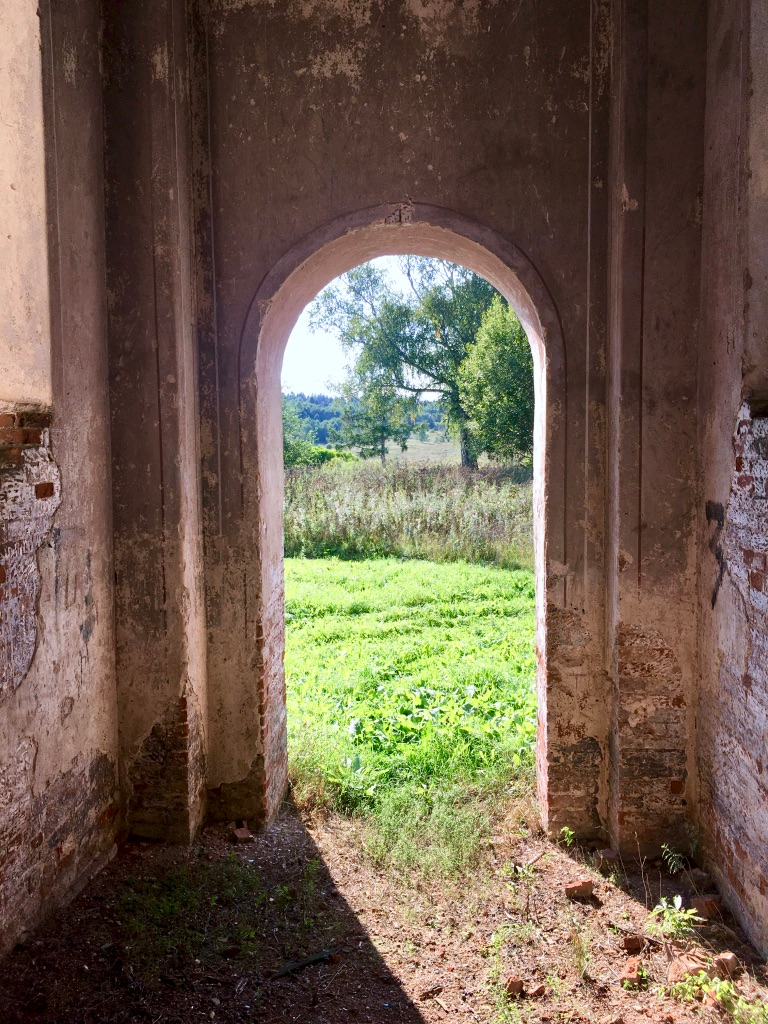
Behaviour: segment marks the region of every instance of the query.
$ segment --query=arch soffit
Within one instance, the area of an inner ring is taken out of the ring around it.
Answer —
[[[291,332],[304,307],[334,278],[369,260],[386,255],[420,255],[456,262],[483,276],[500,291],[515,309],[528,335],[539,371],[546,366],[550,385],[564,371],[565,353],[560,319],[552,297],[534,265],[520,249],[495,232],[462,215],[438,207],[409,204],[401,207],[383,206],[372,208],[338,219],[309,234],[279,260],[263,280],[253,300],[242,332],[239,356],[240,387],[252,380],[255,371],[272,379],[279,377],[283,355]]]

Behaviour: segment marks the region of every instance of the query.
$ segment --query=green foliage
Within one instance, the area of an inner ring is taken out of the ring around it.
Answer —
[[[309,426],[302,421],[295,407],[284,401],[282,410],[283,426],[283,448],[284,466],[289,467],[307,465],[312,465],[316,463],[314,435]]]
[[[164,878],[143,880],[126,878],[125,890],[118,903],[119,914],[132,958],[149,975],[156,973],[165,958],[215,957],[221,955],[222,948],[233,943],[252,943],[251,949],[256,950],[257,931],[263,922],[270,894],[262,879],[246,864],[233,856],[223,861],[197,862],[172,869]]]
[[[764,1002],[751,1002],[739,991],[732,981],[709,977],[708,973],[703,970],[695,974],[691,975],[672,985],[661,988],[660,993],[666,993],[682,1002],[703,1000],[711,994],[715,1006],[722,1012],[727,1014],[738,1024],[768,1024],[768,1005]]]
[[[285,476],[285,551],[287,555],[361,557],[388,555],[427,558],[439,561],[461,560],[495,563],[508,567],[533,566],[531,484],[517,484],[506,472],[492,471],[467,472],[459,467],[439,465],[388,465],[384,467],[372,463],[334,464],[325,467],[291,472]]]
[[[309,312],[311,325],[337,333],[343,345],[355,354],[355,390],[380,391],[420,397],[426,394],[439,394],[449,427],[455,431],[461,442],[463,465],[475,466],[478,454],[467,428],[468,417],[461,400],[458,371],[478,333],[484,312],[498,293],[487,281],[462,267],[442,261],[417,257],[402,257],[401,268],[409,280],[411,291],[406,297],[393,288],[385,272],[370,262],[353,269],[319,295]]]
[[[666,843],[661,846],[662,859],[671,875],[679,874],[685,868],[685,859],[682,854],[674,850]]]
[[[500,296],[496,294],[489,308],[484,311],[475,344],[471,346],[459,368],[458,377],[461,403],[471,421],[470,427],[477,448],[496,460],[511,463],[530,464],[533,448],[534,393],[532,355],[527,337],[515,313]]]
[[[404,397],[385,380],[376,380],[382,375],[370,369],[364,376],[359,373],[351,375],[345,386],[340,430],[336,442],[345,448],[355,448],[362,458],[379,457],[384,464],[389,450],[387,442],[393,441],[405,452],[410,435],[415,427],[418,403],[413,396]]]
[[[567,826],[563,826],[560,831],[561,841],[565,844],[567,848],[570,848],[574,842],[575,836],[574,830]]]
[[[535,736],[533,576],[530,572],[460,564],[450,565],[388,559],[365,562],[286,560],[288,714],[292,779],[298,799],[333,806],[342,812],[372,814],[373,830],[369,848],[374,858],[401,867],[441,873],[465,869],[477,856],[489,827],[489,801],[531,774]]]
[[[681,895],[676,895],[671,902],[664,896],[649,915],[649,931],[667,938],[682,939],[689,937],[693,934],[695,924],[701,921],[694,909],[684,909]]]
[[[284,398],[283,403],[283,448],[284,466],[288,469],[299,467],[318,466],[334,461],[353,461],[357,458],[352,453],[323,447],[314,443],[315,436],[312,425],[301,417],[295,405]]]
[[[328,445],[341,428],[341,417],[343,406],[343,399],[322,394],[289,393],[283,395],[283,405],[290,407],[297,415],[308,433],[317,445]]]

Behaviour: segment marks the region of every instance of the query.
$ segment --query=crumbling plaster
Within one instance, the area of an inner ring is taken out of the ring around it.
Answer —
[[[699,563],[699,668],[697,756],[701,780],[698,822],[702,844],[731,905],[764,952],[768,952],[768,863],[765,858],[768,798],[765,770],[765,727],[768,704],[768,662],[763,641],[768,626],[760,573],[768,534],[768,500],[763,496],[765,415],[768,410],[768,180],[765,169],[768,156],[768,12],[762,3],[710,3],[706,125],[706,172],[703,209],[702,322],[698,401],[700,418]]]
[[[105,343],[103,159],[98,5],[90,0],[59,0],[47,5],[12,4],[4,13],[2,44],[22,47],[34,81],[29,88],[43,108],[23,113],[24,128],[4,137],[4,166],[23,167],[23,188],[44,187],[45,205],[32,197],[24,208],[30,227],[17,266],[22,269],[32,260],[26,286],[38,307],[45,344],[44,374],[26,365],[27,347],[37,344],[37,320],[25,320],[23,337],[6,331],[0,338],[0,362],[16,358],[25,383],[24,398],[9,404],[18,424],[30,427],[19,452],[0,428],[2,495],[21,458],[26,481],[23,496],[33,510],[45,508],[35,555],[39,574],[34,655],[25,673],[4,696],[0,710],[0,949],[5,951],[48,910],[83,884],[109,857],[121,819],[117,775],[117,719],[115,698],[110,453]],[[2,529],[7,529],[20,505],[1,500]],[[15,531],[29,531],[35,522],[35,514],[15,519]],[[28,33],[16,33],[16,20],[23,10],[29,15]],[[1,287],[14,287],[13,259]],[[29,137],[37,138],[41,146],[30,151]],[[12,293],[2,313],[14,308]],[[3,583],[14,587],[13,573]]]

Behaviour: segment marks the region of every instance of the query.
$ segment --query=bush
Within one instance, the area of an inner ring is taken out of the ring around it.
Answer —
[[[384,466],[368,462],[343,462],[336,458],[324,466],[287,470],[285,485],[285,551],[288,556],[360,558],[378,556],[420,557],[436,561],[462,561],[497,564],[509,568],[531,567],[533,563],[532,536],[532,484],[515,482],[510,471],[488,469],[476,471],[450,466],[397,463]]]

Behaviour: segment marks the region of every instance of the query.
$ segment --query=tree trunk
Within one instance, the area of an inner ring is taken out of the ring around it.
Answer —
[[[464,425],[459,429],[459,435],[462,467],[474,470],[478,468],[477,458],[472,451],[469,432]]]

